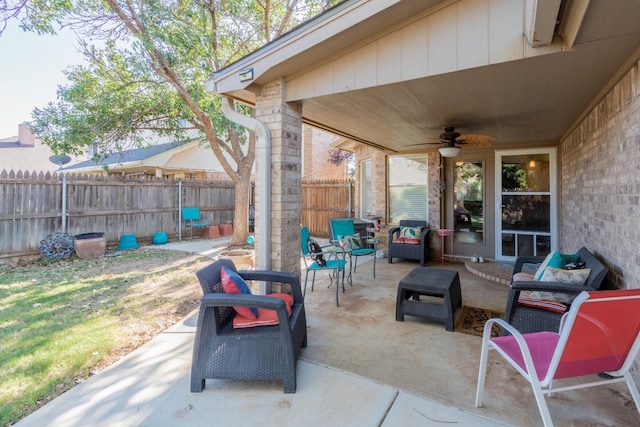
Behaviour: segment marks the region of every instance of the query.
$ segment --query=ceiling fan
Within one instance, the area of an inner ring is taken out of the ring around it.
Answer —
[[[487,144],[496,138],[484,135],[462,135],[457,131],[456,131],[454,126],[445,126],[439,137],[439,142],[427,143],[428,144],[439,144],[443,145],[439,149],[440,154],[444,157],[453,157],[457,156],[461,149],[459,145],[470,143],[478,146]]]

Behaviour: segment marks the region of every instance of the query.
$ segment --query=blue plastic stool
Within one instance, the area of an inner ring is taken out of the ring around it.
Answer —
[[[136,238],[135,234],[123,234],[121,237],[118,247],[118,250],[124,250],[135,249],[139,248],[139,245],[136,239]]]

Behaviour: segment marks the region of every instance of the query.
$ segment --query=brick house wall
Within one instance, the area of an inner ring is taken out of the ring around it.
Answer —
[[[573,251],[585,246],[606,263],[610,271],[607,279],[610,285],[617,288],[640,288],[640,61],[633,67],[592,110],[577,127],[560,145],[561,181],[560,250]]]
[[[347,167],[345,162],[337,166],[329,162],[329,153],[330,145],[336,140],[336,136],[327,132],[307,126],[303,126],[303,179],[347,179]]]

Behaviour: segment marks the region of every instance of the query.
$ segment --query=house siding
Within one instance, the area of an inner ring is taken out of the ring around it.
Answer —
[[[524,15],[524,1],[462,0],[420,16],[398,28],[374,36],[364,44],[355,46],[349,52],[337,52],[334,57],[327,57],[326,62],[287,81],[287,101],[292,101],[395,83],[410,79],[423,78],[452,72],[562,51],[561,43],[556,42],[543,49],[529,49],[524,33],[524,21],[512,18]]]
[[[586,246],[608,265],[610,272],[607,279],[610,285],[617,288],[640,288],[640,62],[637,62],[560,145],[561,167],[561,222],[560,250],[573,251]]]

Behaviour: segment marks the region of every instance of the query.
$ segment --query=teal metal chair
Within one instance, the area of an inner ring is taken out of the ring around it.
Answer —
[[[309,273],[313,271],[311,292],[313,291],[315,280],[316,272],[324,270],[333,272],[333,275],[330,275],[331,282],[329,286],[333,283],[334,276],[336,280],[336,305],[339,306],[340,271],[342,274],[342,291],[345,291],[344,283],[346,259],[340,259],[339,254],[335,251],[330,250],[326,247],[322,248],[322,252],[312,254],[309,249],[308,244],[310,237],[309,232],[307,227],[301,227],[301,250],[306,269],[303,297],[306,295],[306,291]],[[325,259],[326,265],[319,265],[312,256],[322,255]]]
[[[376,253],[376,248],[377,240],[368,236],[361,239],[363,243],[363,247],[360,248],[352,247],[349,253],[350,259],[352,262],[354,274],[357,270],[357,261],[358,257],[372,255],[373,257],[373,276],[375,279]],[[329,222],[332,242],[338,243],[346,236],[352,236],[357,234],[355,231],[354,223],[352,219],[331,219]],[[373,244],[373,247],[368,246]]]
[[[202,228],[210,226],[210,222],[203,220],[201,217],[199,208],[195,207],[183,207],[181,210],[182,221],[184,222],[185,230],[186,232],[186,228],[190,228],[190,240],[194,239],[193,238],[193,228]]]

